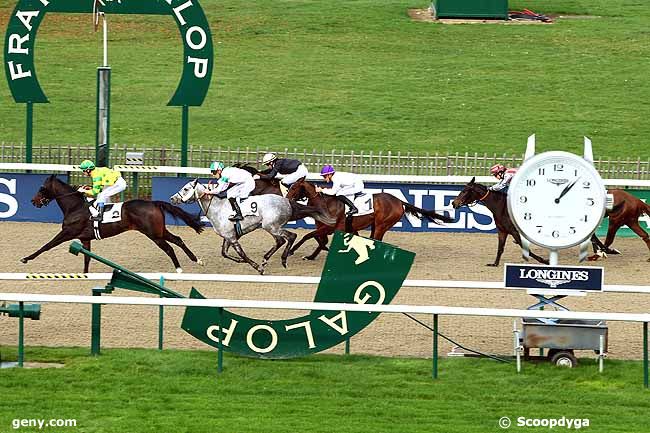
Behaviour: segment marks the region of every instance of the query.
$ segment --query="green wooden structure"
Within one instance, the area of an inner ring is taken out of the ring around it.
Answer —
[[[508,19],[508,0],[434,0],[433,4],[437,18],[461,18],[500,19]]]

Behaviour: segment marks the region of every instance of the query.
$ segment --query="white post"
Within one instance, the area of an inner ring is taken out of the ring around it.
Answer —
[[[552,266],[557,266],[559,261],[559,251],[556,249],[553,249],[549,250],[549,265]]]
[[[599,373],[602,373],[604,368],[604,335],[600,335],[599,348]]]

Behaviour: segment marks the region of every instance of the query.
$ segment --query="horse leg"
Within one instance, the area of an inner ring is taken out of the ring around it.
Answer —
[[[88,273],[89,271],[90,256],[86,255],[84,255],[84,273]],[[83,246],[86,250],[91,251],[91,240],[85,240],[81,242]]]
[[[241,263],[245,261],[244,260],[238,257],[234,257],[229,255],[228,250],[231,244],[224,238],[223,240],[221,253],[224,258],[231,260],[237,263]]]
[[[485,266],[497,267],[499,264],[501,256],[504,250],[505,243],[508,235],[508,233],[504,231],[499,231],[498,234],[498,245],[497,254],[494,263],[490,264],[488,264]]]
[[[287,268],[287,259],[290,254],[291,248],[297,237],[297,234],[291,232],[287,230],[282,230],[282,236],[287,240],[287,244],[282,254],[282,263],[283,267]]]
[[[622,223],[618,223],[612,222],[611,217],[606,238],[603,249],[605,253],[610,254],[619,254],[621,253],[617,250],[609,247],[613,244],[618,229],[622,226]],[[635,231],[638,235],[644,239],[642,235]],[[628,225],[631,229],[631,225]]]
[[[204,265],[203,261],[195,256],[195,254],[189,249],[181,238],[165,229],[163,236],[164,240],[172,243],[178,246],[183,250],[190,260],[202,266]]]
[[[182,273],[182,269],[173,249],[164,239],[160,238],[156,238],[150,237],[151,240],[162,250],[169,256],[173,263],[176,269],[176,273]]]
[[[302,260],[314,260],[319,255],[320,251],[329,251],[329,248],[327,247],[328,241],[328,235],[332,233],[332,231],[327,231],[329,232],[317,235],[316,239],[318,243],[318,247],[308,256],[304,256]]]
[[[60,232],[51,240],[43,246],[38,250],[29,256],[22,258],[20,262],[25,263],[29,261],[34,259],[38,256],[44,252],[49,250],[59,245],[64,242],[75,239],[78,233],[76,232],[74,233],[65,229]]]
[[[268,251],[264,255],[264,259],[260,265],[260,269],[259,270],[260,274],[264,274],[264,270],[270,259],[275,253],[286,241],[286,240],[283,236],[269,232],[273,237],[275,241],[275,245]]]
[[[549,265],[549,261],[529,250],[529,255],[534,259],[540,263]],[[513,233],[512,235],[516,244],[521,247],[521,239],[518,233]],[[500,258],[500,253],[499,256]]]
[[[259,265],[248,257],[244,251],[240,244],[237,240],[233,240],[235,241],[229,241],[229,242],[244,261],[250,265],[257,271],[261,273],[263,273],[263,268],[261,271]]]
[[[628,224],[628,227],[634,231],[646,244],[650,252],[650,237],[646,231],[639,225],[638,221],[633,222],[635,223]],[[648,258],[647,262],[650,262],[650,258]]]

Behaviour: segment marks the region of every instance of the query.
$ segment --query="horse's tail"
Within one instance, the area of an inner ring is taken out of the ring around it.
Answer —
[[[179,207],[172,205],[169,203],[161,201],[153,201],[154,204],[163,211],[165,211],[171,215],[177,220],[180,219],[186,223],[190,227],[200,234],[204,229],[204,224],[201,220],[200,215],[193,215],[185,211]]]
[[[428,220],[437,224],[441,221],[447,223],[454,222],[454,219],[445,215],[438,214],[433,210],[428,210],[419,208],[407,202],[402,202],[406,213],[414,216],[420,219],[426,218]]]
[[[293,200],[289,200],[292,210],[291,221],[299,220],[307,217],[311,217],[320,222],[326,225],[331,226],[335,224],[337,220],[333,218],[326,212],[319,208],[313,206],[305,205],[298,203]]]

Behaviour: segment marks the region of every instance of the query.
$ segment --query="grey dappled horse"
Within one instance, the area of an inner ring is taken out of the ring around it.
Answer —
[[[224,257],[239,263],[246,262],[262,275],[272,255],[286,242],[287,244],[282,255],[282,265],[286,267],[287,258],[297,235],[283,228],[286,223],[293,220],[311,217],[326,224],[333,224],[335,220],[319,209],[309,206],[299,204],[278,195],[268,194],[248,197],[257,203],[257,215],[244,215],[244,219],[240,222],[242,235],[263,227],[275,240],[275,244],[264,256],[263,262],[259,265],[248,257],[239,242],[234,223],[228,219],[233,212],[228,201],[206,193],[208,188],[196,180],[188,183],[169,199],[173,204],[198,202],[202,212],[212,223],[213,228],[225,241],[222,247],[222,253]],[[227,254],[227,249],[231,244],[240,257],[233,257]]]

